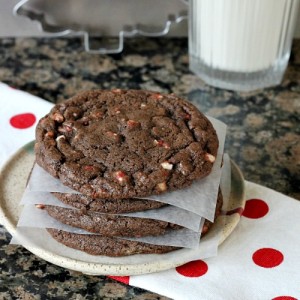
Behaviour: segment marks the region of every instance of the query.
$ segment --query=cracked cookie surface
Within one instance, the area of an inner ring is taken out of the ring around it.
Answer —
[[[92,198],[112,198],[117,199],[133,197],[142,197],[182,188],[188,186],[196,179],[205,177],[210,173],[217,153],[218,145],[218,139],[215,131],[209,120],[190,103],[172,94],[165,95],[147,91],[135,90],[96,90],[83,92],[64,102],[55,106],[37,125],[35,150],[37,163],[53,176],[60,179],[62,183]]]

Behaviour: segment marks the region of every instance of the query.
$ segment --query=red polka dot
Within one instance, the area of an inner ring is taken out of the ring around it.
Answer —
[[[284,258],[283,254],[279,251],[275,249],[269,248],[262,248],[258,250],[253,254],[252,258],[255,264],[261,267],[268,268],[272,268],[277,266],[281,264],[284,259]]]
[[[106,276],[117,281],[121,282],[125,284],[129,284],[130,277],[128,276]]]
[[[10,119],[10,123],[14,128],[21,129],[25,129],[30,127],[35,123],[36,119],[35,115],[31,113],[22,113],[24,114],[19,114],[14,116]]]
[[[278,296],[280,297],[276,297],[271,300],[296,300],[298,299],[290,296]]]
[[[268,213],[269,209],[269,208],[266,202],[262,200],[258,199],[249,199],[251,200],[247,200],[246,203],[245,208],[243,212],[243,216],[248,218],[255,219],[261,218],[265,216]]]
[[[178,267],[176,267],[176,271],[180,274],[186,277],[199,277],[205,275],[208,270],[208,266],[204,261],[200,260],[198,260],[190,262]]]

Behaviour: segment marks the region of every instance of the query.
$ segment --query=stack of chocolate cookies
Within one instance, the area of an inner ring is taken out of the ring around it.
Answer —
[[[143,242],[128,240],[121,238],[165,235],[167,230],[179,230],[181,226],[164,221],[142,218],[123,216],[118,214],[163,208],[166,204],[161,202],[143,199],[152,196],[188,187],[197,179],[205,178],[211,171],[218,151],[218,139],[215,130],[209,120],[190,103],[172,94],[166,95],[148,91],[118,89],[109,91],[99,90],[83,92],[64,102],[56,105],[37,125],[35,151],[37,164],[54,177],[59,179],[62,184],[76,190],[78,194],[53,193],[58,200],[70,206],[69,208],[49,205],[41,205],[37,207],[45,209],[50,216],[65,224],[83,229],[94,234],[78,234],[55,229],[47,229],[50,235],[59,242],[69,247],[95,255],[122,256],[145,253],[165,253],[178,249],[177,247],[148,244]],[[215,217],[221,212],[222,196],[219,191],[216,208]],[[211,225],[210,221],[205,221],[201,234],[206,233]]]

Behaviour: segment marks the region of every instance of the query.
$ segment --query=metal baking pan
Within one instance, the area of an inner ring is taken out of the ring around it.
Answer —
[[[37,22],[41,31],[54,37],[71,35],[79,36],[83,36],[84,48],[86,52],[101,54],[118,53],[122,52],[124,44],[124,38],[138,35],[152,37],[158,37],[168,35],[178,24],[187,19],[187,1],[181,0],[168,0],[164,1],[158,0],[88,0],[84,1],[80,0],[22,0],[17,3],[13,10],[14,15],[18,17],[23,16]],[[99,48],[92,48],[90,41],[93,36],[102,37],[115,36],[117,41],[113,44],[109,43],[104,40]]]

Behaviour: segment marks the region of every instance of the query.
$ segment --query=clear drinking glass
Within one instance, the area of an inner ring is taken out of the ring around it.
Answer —
[[[288,63],[296,20],[298,12],[299,0],[189,0],[189,49],[190,69],[208,84],[213,86],[235,90],[248,91],[280,84]]]

